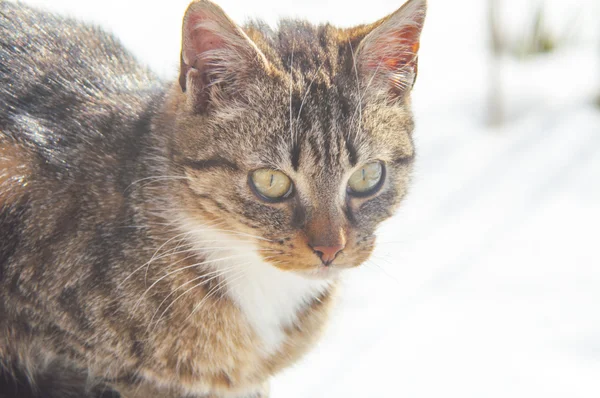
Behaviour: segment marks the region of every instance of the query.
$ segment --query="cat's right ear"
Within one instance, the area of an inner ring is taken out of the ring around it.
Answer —
[[[179,82],[182,90],[188,95],[188,100],[192,102],[194,109],[201,112],[205,111],[211,100],[218,100],[219,94],[226,88],[234,88],[238,82],[243,82],[248,75],[261,69],[266,70],[269,65],[265,57],[252,41],[225,13],[218,5],[206,0],[192,2],[186,11],[183,22],[182,45]]]

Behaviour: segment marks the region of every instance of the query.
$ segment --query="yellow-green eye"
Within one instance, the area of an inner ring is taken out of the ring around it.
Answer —
[[[262,198],[271,201],[277,201],[285,199],[291,195],[293,188],[292,182],[289,177],[280,171],[269,169],[260,169],[251,173],[249,180],[251,186],[258,195]]]
[[[377,161],[375,162],[369,163],[363,166],[354,173],[353,173],[348,181],[348,189],[349,193],[355,196],[367,196],[373,194],[380,189],[385,176],[385,171],[382,162]]]

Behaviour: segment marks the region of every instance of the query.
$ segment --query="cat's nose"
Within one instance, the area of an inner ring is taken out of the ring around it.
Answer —
[[[334,260],[339,252],[343,250],[345,246],[343,245],[333,245],[331,246],[311,246],[314,251],[318,255],[325,266],[330,265]]]

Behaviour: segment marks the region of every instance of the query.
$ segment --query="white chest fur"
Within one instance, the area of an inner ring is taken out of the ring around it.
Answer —
[[[243,276],[239,282],[230,284],[229,292],[231,297],[238,305],[255,331],[263,342],[265,353],[270,354],[274,352],[279,348],[285,337],[284,328],[289,326],[296,322],[299,311],[309,304],[327,288],[329,282],[310,280],[289,272],[282,271],[258,259],[243,267]]]
[[[329,281],[308,279],[294,273],[283,271],[263,261],[253,245],[214,229],[204,227],[200,229],[190,224],[184,224],[186,232],[199,250],[205,251],[207,260],[215,271],[221,271],[227,286],[228,295],[237,305],[250,326],[261,340],[263,353],[267,356],[274,353],[279,349],[285,338],[285,328],[292,325],[297,321],[299,312],[325,291],[330,284]],[[214,247],[219,249],[210,250]]]

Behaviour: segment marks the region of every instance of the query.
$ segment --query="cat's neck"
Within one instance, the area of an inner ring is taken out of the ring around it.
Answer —
[[[226,295],[239,309],[244,319],[262,344],[262,349],[265,355],[272,355],[280,349],[286,338],[288,330],[298,323],[303,312],[309,310],[313,304],[329,293],[335,284],[335,280],[325,280],[309,279],[293,272],[281,270],[263,260],[253,244],[236,238],[214,228],[207,227],[199,228],[188,220],[181,222],[181,227],[195,247],[202,250],[210,246],[210,242],[229,242],[219,244],[220,249],[210,251],[205,256],[210,268],[222,275]]]

